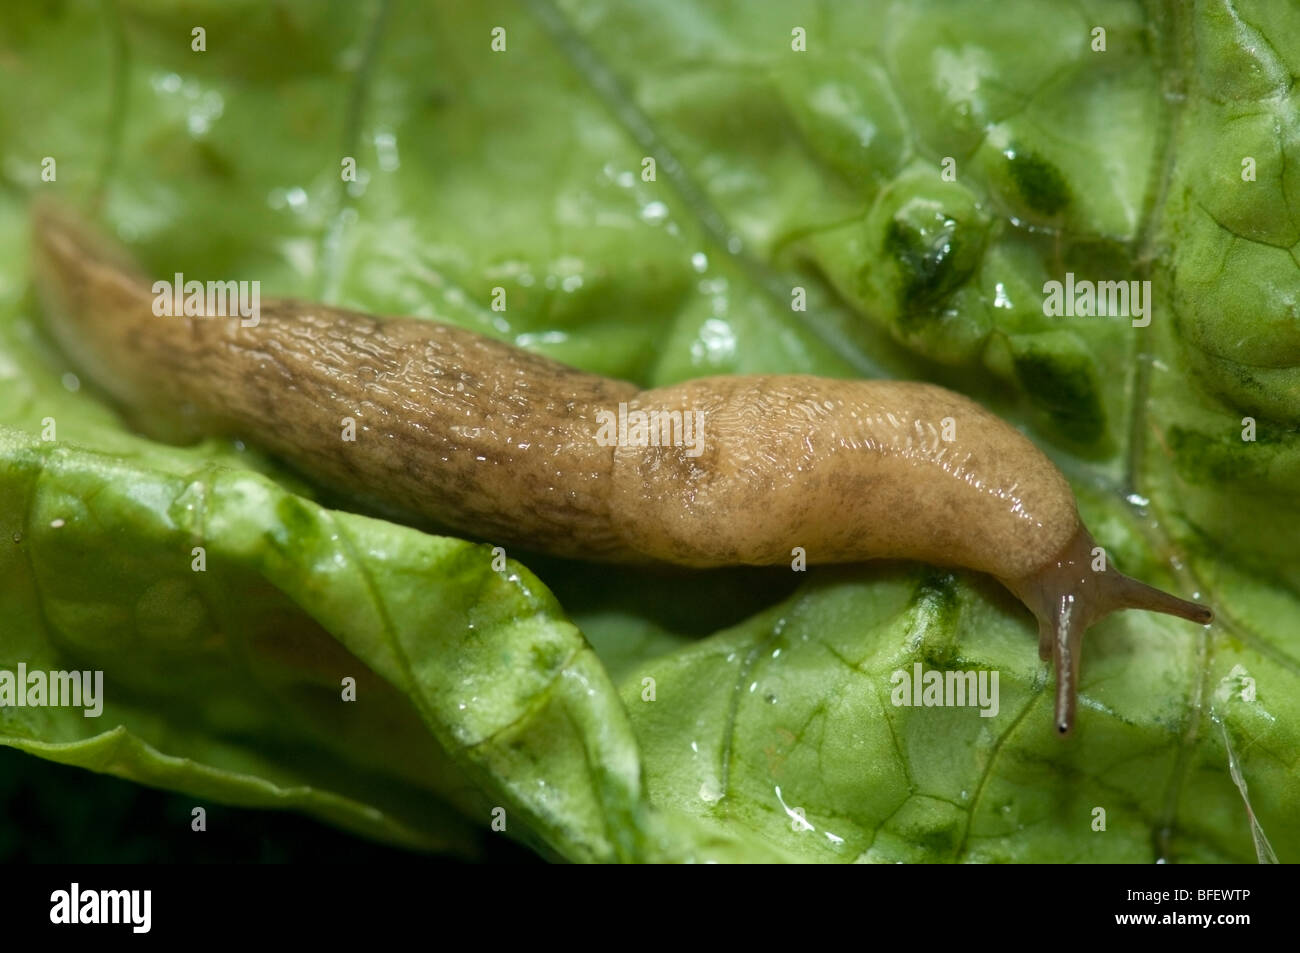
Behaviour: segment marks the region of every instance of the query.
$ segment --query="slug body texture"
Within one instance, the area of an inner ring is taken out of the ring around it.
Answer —
[[[811,564],[900,557],[981,571],[999,578],[1040,620],[1040,650],[1057,668],[1056,726],[1064,734],[1072,728],[1080,639],[1090,622],[1118,608],[1149,608],[1207,623],[1210,612],[1108,570],[1091,570],[1092,539],[1080,523],[1072,491],[1059,470],[1022,434],[966,397],[923,383],[833,380],[806,376],[709,377],[651,390],[583,372],[455,327],[424,320],[380,317],[294,300],[266,300],[254,326],[235,318],[157,316],[150,284],[125,257],[60,211],[39,207],[34,216],[34,272],[51,330],[74,362],[151,430],[172,440],[221,432],[265,447],[318,481],[386,513],[529,549],[596,561],[654,562],[696,567],[787,564],[798,546]],[[652,419],[699,420],[695,443],[599,440],[603,420],[639,412]]]
[[[614,458],[613,493],[618,512],[633,514],[621,531],[633,548],[667,562],[695,566],[789,563],[795,546],[804,548],[810,562],[848,562],[885,556],[967,567],[998,575],[1022,576],[1063,548],[1078,525],[1074,499],[1063,476],[1027,438],[972,401],[937,386],[921,383],[824,379],[807,376],[738,376],[700,379],[640,393],[631,406],[646,411],[700,411],[703,422],[703,452],[693,458],[681,447],[619,447]]]

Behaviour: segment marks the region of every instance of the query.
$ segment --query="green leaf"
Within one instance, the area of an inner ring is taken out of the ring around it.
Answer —
[[[1300,476],[1300,163],[1286,162],[1300,136],[1292,77],[1300,72],[1300,13],[1278,2],[874,2],[849,4],[575,0],[476,3],[73,0],[0,10],[0,74],[14,90],[0,110],[0,669],[102,669],[104,710],[0,707],[0,741],[43,757],[228,804],[299,809],[367,837],[423,849],[468,853],[493,823],[551,858],[578,861],[1291,861],[1300,856],[1300,541],[1295,487]],[[490,547],[358,515],[254,447],[213,439],[182,448],[147,438],[148,421],[128,420],[47,340],[27,276],[27,202],[49,192],[92,213],[156,273],[257,280],[271,293],[449,321],[584,368],[651,386],[707,374],[772,372],[927,379],[971,394],[1029,433],[1072,480],[1086,524],[1124,572],[1215,606],[1210,629],[1140,612],[1110,617],[1087,636],[1077,733],[1064,743],[1050,729],[1051,683],[1028,613],[990,578],[910,564],[659,573],[526,556],[501,568]],[[1150,281],[1150,320],[1047,315],[1044,283],[1070,274],[1092,281]],[[896,673],[996,671],[998,708],[895,705]],[[195,23],[208,30],[204,53],[189,46]],[[344,157],[356,159],[357,182],[341,180]]]

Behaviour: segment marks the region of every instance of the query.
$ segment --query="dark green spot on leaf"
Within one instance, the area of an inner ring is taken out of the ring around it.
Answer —
[[[1101,438],[1105,430],[1105,415],[1094,370],[1086,357],[1043,350],[1033,350],[1017,355],[1014,360],[1015,374],[1033,404],[1045,411],[1068,436],[1079,442],[1090,443]]]
[[[1071,199],[1069,190],[1060,172],[1052,165],[1034,154],[1011,150],[1006,153],[1010,173],[1017,190],[1028,206],[1034,210],[1048,216],[1055,215],[1069,204]]]
[[[931,312],[966,280],[978,258],[978,253],[972,254],[958,221],[939,213],[922,222],[895,217],[890,223],[885,234],[885,249],[897,264],[900,277],[899,296],[899,310],[905,316],[913,317]]]

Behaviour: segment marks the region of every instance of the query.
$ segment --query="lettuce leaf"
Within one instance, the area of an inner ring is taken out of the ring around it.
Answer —
[[[1300,535],[1295,533],[1300,452],[1300,165],[1285,162],[1300,132],[1292,78],[1300,72],[1300,12],[1275,2],[864,3],[539,0],[523,3],[73,1],[0,10],[0,73],[9,81],[0,112],[0,668],[103,670],[105,710],[0,707],[0,742],[42,757],[227,804],[296,809],[377,841],[470,854],[476,830],[501,829],[550,858],[577,861],[1285,861],[1300,858]],[[1063,744],[1050,729],[1051,683],[1028,612],[985,576],[910,564],[678,573],[566,563],[430,534],[353,512],[252,448],[218,439],[183,448],[145,438],[46,340],[27,276],[27,201],[49,191],[94,212],[155,272],[256,279],[270,292],[453,322],[585,368],[654,386],[704,374],[786,372],[927,379],[970,393],[1031,434],[1072,479],[1086,523],[1124,571],[1176,592],[1198,592],[1219,614],[1209,630],[1140,612],[1110,618],[1089,634],[1076,735]],[[1151,321],[1045,315],[1043,284],[1065,276],[1151,283]],[[923,668],[999,672],[999,710],[894,706],[891,675]],[[344,157],[356,159],[357,182],[340,180]]]

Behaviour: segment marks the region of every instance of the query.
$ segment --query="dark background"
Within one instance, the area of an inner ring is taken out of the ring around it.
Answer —
[[[404,850],[366,841],[294,813],[232,808],[206,801],[207,831],[194,833],[190,826],[194,797],[166,793],[113,777],[40,759],[14,749],[0,747],[0,863],[284,863],[288,862],[440,864],[457,863],[460,859]],[[540,857],[503,836],[484,830],[480,860],[495,863],[541,863]]]

